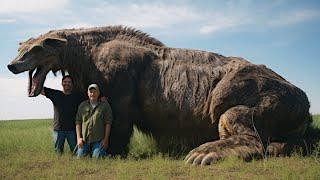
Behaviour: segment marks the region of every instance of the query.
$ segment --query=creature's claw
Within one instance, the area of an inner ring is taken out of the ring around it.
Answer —
[[[214,161],[218,160],[219,158],[215,152],[210,152],[214,149],[215,143],[211,142],[212,143],[207,143],[200,146],[196,148],[189,152],[189,153],[184,160],[185,160],[187,164],[200,165],[208,165],[212,163]]]
[[[197,165],[201,164],[201,163],[203,159],[206,155],[204,154],[199,154],[194,160],[192,164],[195,165]]]
[[[212,153],[207,154],[203,159],[202,158],[201,165],[210,165],[212,161],[213,163],[214,159],[214,154]]]
[[[262,152],[262,148],[260,144],[256,139],[257,138],[250,136],[242,135],[240,136],[235,136],[220,140],[203,144],[189,152],[185,159],[187,164],[200,165],[208,165],[230,156],[233,156],[245,159],[251,159],[254,155],[259,156]]]
[[[194,160],[198,155],[198,153],[196,153],[192,154],[187,160],[186,158],[186,163],[188,164],[192,164]]]

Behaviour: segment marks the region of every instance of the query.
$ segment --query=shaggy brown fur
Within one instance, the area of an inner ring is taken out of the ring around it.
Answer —
[[[302,136],[309,121],[309,103],[305,93],[263,65],[255,65],[243,59],[235,57],[226,57],[214,53],[195,50],[170,48],[165,46],[160,42],[139,31],[119,26],[84,29],[67,29],[51,31],[35,39],[31,39],[21,44],[18,57],[7,66],[13,73],[18,73],[28,70],[30,74],[29,96],[37,96],[42,88],[45,77],[49,70],[56,71],[60,70],[66,71],[74,77],[76,87],[83,92],[90,83],[97,82],[102,88],[103,94],[109,97],[115,119],[111,132],[110,153],[120,153],[125,150],[132,132],[133,124],[146,131],[152,133],[163,151],[173,150],[187,150],[193,147],[200,146],[192,150],[186,158],[187,163],[200,164],[209,164],[225,157],[233,155],[247,159],[253,156],[260,156],[264,153],[264,149],[276,154],[284,148],[285,140],[290,137],[298,138]],[[38,70],[32,78],[34,68]],[[274,146],[265,147],[269,142]]]

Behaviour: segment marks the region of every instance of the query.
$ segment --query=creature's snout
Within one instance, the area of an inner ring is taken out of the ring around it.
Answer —
[[[16,67],[12,64],[8,64],[7,67],[9,70],[15,74],[17,74],[18,73]]]

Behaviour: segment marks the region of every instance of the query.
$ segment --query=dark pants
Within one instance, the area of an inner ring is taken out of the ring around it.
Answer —
[[[66,138],[71,152],[73,152],[75,148],[76,144],[76,135],[75,131],[65,131],[55,130],[54,129],[53,134],[54,145],[56,153],[61,154],[63,153],[64,146],[65,140]]]

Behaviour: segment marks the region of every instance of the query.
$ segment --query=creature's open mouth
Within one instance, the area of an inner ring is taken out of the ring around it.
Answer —
[[[40,94],[41,91],[43,87],[44,81],[48,72],[44,67],[39,66],[34,69],[29,71],[28,96],[30,97],[34,97]],[[34,72],[35,70],[35,74]]]

